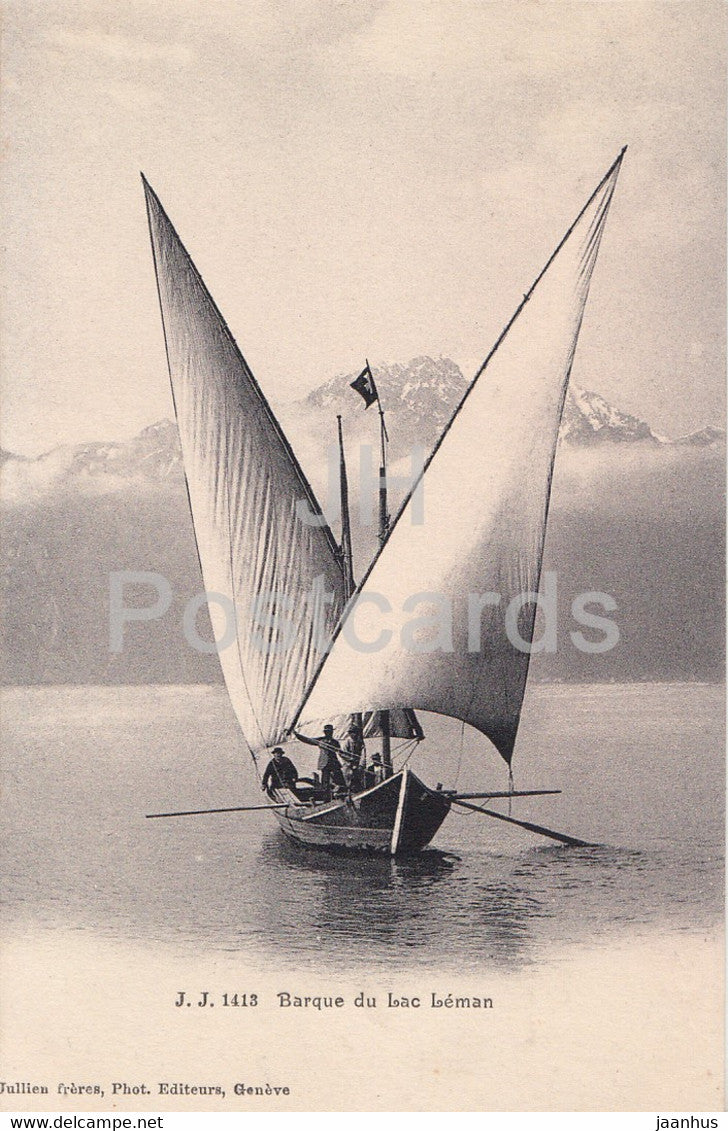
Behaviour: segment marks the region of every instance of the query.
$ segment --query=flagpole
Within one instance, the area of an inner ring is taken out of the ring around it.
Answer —
[[[384,414],[377,386],[374,383],[368,359],[366,359],[366,369],[369,373],[376,397],[380,423],[380,455],[379,478],[379,526],[378,535],[381,546],[386,539],[389,528],[389,520],[387,490],[387,448],[388,436]]]
[[[387,487],[387,447],[388,437],[384,415],[378,389],[374,381],[368,359],[365,358],[366,364],[376,396],[380,422],[380,456],[379,479],[379,528],[378,532],[380,547],[386,540],[389,529],[389,521]],[[391,754],[391,727],[389,711],[384,710],[379,712],[379,723],[382,739],[382,762],[388,775],[392,774],[393,770]]]
[[[345,596],[347,601],[351,598],[356,588],[354,570],[348,490],[348,481],[343,438],[342,419],[341,415],[337,415],[337,421],[340,461],[340,492],[341,514],[341,547],[344,571]],[[356,712],[351,717],[351,721],[357,725],[363,735],[363,721],[361,712]]]
[[[365,408],[369,408],[376,400],[379,414],[380,434],[378,538],[381,548],[384,544],[389,532],[390,522],[387,493],[387,449],[388,437],[384,413],[376,384],[368,359],[365,358],[365,368],[350,385],[365,400]],[[393,773],[391,754],[391,723],[389,710],[377,711],[377,719],[382,738],[382,759],[387,777]],[[345,473],[341,424],[339,418],[339,432],[341,452],[342,484],[345,480]],[[344,529],[342,520],[342,544],[344,541]],[[344,510],[342,502],[342,515]]]

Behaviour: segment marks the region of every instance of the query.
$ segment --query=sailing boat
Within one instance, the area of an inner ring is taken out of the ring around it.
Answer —
[[[354,592],[347,522],[340,547],[274,414],[200,276],[151,187],[143,178],[170,377],[197,547],[224,679],[244,738],[257,769],[257,754],[288,739],[293,729],[319,732],[321,724],[366,714],[369,732],[381,735],[385,778],[347,789],[338,796],[324,795],[317,780],[267,790],[267,803],[286,835],[303,845],[403,854],[427,846],[455,804],[573,845],[585,842],[472,802],[559,791],[513,790],[468,795],[427,786],[407,764],[396,770],[389,757],[391,736],[421,737],[415,709],[455,717],[487,736],[510,770],[526,686],[559,425],[590,284],[623,156],[623,150],[595,189],[519,305],[480,368],[393,521],[388,520],[386,496],[380,497],[380,549]],[[450,641],[432,643],[432,626],[445,603],[452,612]],[[519,607],[518,632],[525,645],[517,648],[504,630],[503,609]],[[418,486],[424,495],[425,521],[419,522],[414,493]],[[229,640],[229,611],[234,610],[236,630]]]

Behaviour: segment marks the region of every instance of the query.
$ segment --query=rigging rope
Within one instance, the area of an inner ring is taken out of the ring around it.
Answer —
[[[409,746],[409,750],[406,756],[400,764],[397,772],[400,772],[408,764],[414,753],[418,744],[418,739],[410,739],[396,748],[395,753],[406,751]]]
[[[461,720],[460,729],[460,743],[459,748],[458,761],[455,776],[454,786],[457,790],[463,755],[464,745],[464,734],[465,722]]]

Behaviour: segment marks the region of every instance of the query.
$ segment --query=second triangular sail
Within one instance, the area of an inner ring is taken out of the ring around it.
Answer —
[[[538,590],[554,456],[565,395],[594,265],[621,162],[621,154],[563,239],[482,368],[425,469],[423,480],[424,522],[418,521],[418,509],[409,498],[348,612],[299,715],[302,724],[341,711],[381,710],[408,706],[455,717],[474,726],[490,738],[507,762],[511,759],[524,696],[536,607],[526,603],[517,627],[526,647],[515,647],[504,630],[504,612],[515,599]],[[442,630],[450,616],[451,632]]]

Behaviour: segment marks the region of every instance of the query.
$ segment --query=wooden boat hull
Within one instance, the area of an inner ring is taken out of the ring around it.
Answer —
[[[293,801],[295,795],[286,790],[276,790],[274,796],[278,803],[292,801],[286,809],[273,812],[285,834],[305,846],[336,851],[342,850],[401,855],[420,851],[430,842],[449,812],[451,803],[448,797],[425,786],[412,771],[406,768],[377,786],[346,798],[319,805],[306,805]]]

